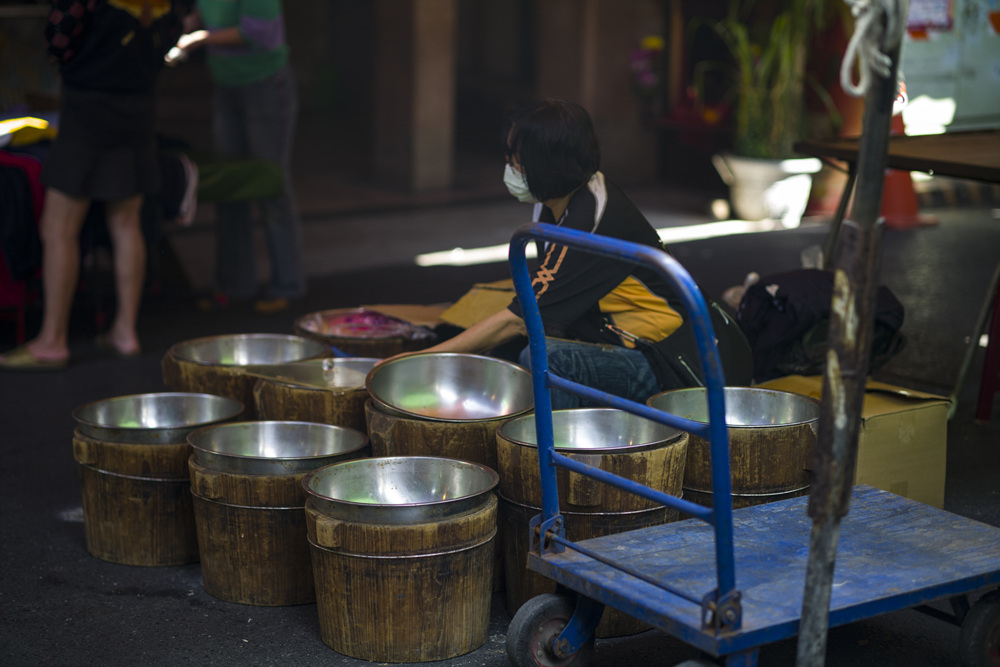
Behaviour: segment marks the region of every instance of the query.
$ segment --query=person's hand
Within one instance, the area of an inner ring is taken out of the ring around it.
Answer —
[[[202,44],[208,36],[207,30],[196,30],[196,31],[182,35],[178,40],[176,45],[169,50],[165,57],[165,61],[168,65],[172,65],[187,59],[190,52]]]

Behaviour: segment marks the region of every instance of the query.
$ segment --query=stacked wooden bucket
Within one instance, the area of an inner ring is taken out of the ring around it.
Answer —
[[[526,570],[529,520],[540,512],[541,498],[530,373],[515,364],[477,355],[419,353],[378,363],[378,358],[331,358],[326,343],[313,337],[260,334],[197,339],[172,346],[162,361],[164,382],[176,392],[115,398],[75,410],[74,452],[79,465],[88,551],[101,559],[136,565],[173,565],[200,560],[206,592],[225,601],[254,605],[317,604],[322,641],[340,653],[369,661],[416,662],[440,660],[470,652],[486,642],[492,593],[504,589],[510,614],[531,597],[554,589],[556,584]],[[553,412],[554,443],[561,454],[676,496],[704,491],[704,444],[675,429],[613,409],[579,409]],[[568,538],[575,541],[676,520],[676,512],[560,469],[559,502]],[[742,478],[755,500],[799,491],[816,429],[809,412],[791,411],[793,443],[764,448],[757,441],[733,449],[734,492],[743,492]],[[598,637],[626,635],[646,629],[632,618],[609,609],[598,628]],[[649,400],[652,406],[698,421],[696,410],[670,391]],[[783,479],[761,479],[759,473],[780,468]]]

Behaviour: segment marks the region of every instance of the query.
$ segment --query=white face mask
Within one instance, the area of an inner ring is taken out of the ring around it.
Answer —
[[[524,174],[516,170],[509,164],[505,166],[503,182],[511,195],[520,201],[526,203],[537,203],[537,201],[529,190]]]

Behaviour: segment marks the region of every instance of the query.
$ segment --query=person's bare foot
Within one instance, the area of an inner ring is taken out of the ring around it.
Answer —
[[[141,346],[135,335],[124,335],[117,333],[113,330],[109,331],[97,337],[95,342],[98,348],[112,352],[122,357],[133,357],[141,354]]]

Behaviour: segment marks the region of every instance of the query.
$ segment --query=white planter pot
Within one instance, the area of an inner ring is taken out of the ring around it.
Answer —
[[[812,184],[812,175],[818,172],[823,165],[818,158],[806,158],[775,160],[742,157],[726,153],[713,156],[713,163],[725,183],[730,186],[730,198],[736,217],[746,220],[780,219],[784,228],[798,227],[807,204]]]

